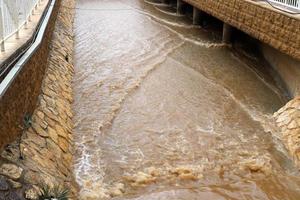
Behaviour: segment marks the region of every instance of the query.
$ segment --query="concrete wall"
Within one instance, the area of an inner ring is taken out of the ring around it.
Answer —
[[[300,60],[300,18],[283,12],[273,8],[267,4],[262,2],[257,2],[249,0],[182,0],[229,24],[259,40],[281,51],[282,52]]]
[[[49,22],[46,29],[45,36],[42,41],[42,43],[33,56],[27,62],[13,82],[4,95],[0,100],[0,139],[0,150],[7,144],[15,140],[21,133],[24,126],[23,118],[27,113],[32,114],[35,107],[41,90],[41,86],[46,66],[47,66],[47,61],[49,50],[49,46],[53,31],[56,18],[58,11],[58,6],[60,1],[58,0],[55,5]]]
[[[281,78],[284,82],[292,98],[300,95],[300,60],[298,60],[294,59],[287,55],[282,53],[275,49],[267,45],[263,44],[261,47],[263,55],[272,67],[277,71]]]
[[[277,135],[281,140],[298,167],[300,168],[300,81],[300,17],[295,16],[278,10],[273,8],[264,2],[257,2],[249,0],[182,0],[185,2],[215,17],[261,41],[261,51],[265,58],[278,73],[293,99],[278,111],[274,115],[275,123],[279,130]]]

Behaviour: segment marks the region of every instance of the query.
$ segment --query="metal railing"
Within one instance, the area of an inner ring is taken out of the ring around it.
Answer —
[[[270,2],[274,2],[279,4],[285,6],[292,8],[294,8],[300,10],[300,0],[269,0]]]
[[[31,22],[31,15],[33,15],[35,10],[40,2],[41,0],[0,0],[0,47],[2,52],[5,51],[5,41],[14,34],[18,39],[19,37],[19,31],[24,25],[25,27],[30,20]]]

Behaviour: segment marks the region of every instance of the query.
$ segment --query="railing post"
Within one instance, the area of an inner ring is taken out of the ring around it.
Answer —
[[[32,16],[33,15],[35,14],[34,9],[34,7],[31,12]]]
[[[298,10],[300,10],[300,0],[268,0],[271,2],[278,3],[280,5],[286,6],[290,8],[294,8]]]
[[[18,6],[16,0],[14,0],[14,3],[13,7],[14,9],[13,16],[16,26],[17,30],[16,31],[16,39],[19,39],[19,27],[20,29],[19,24],[19,10],[17,6]]]
[[[36,0],[35,3],[34,9],[32,10],[37,10],[39,5],[39,0]]]
[[[35,12],[39,7],[42,0],[0,0],[0,51],[5,51],[5,42],[7,38],[12,36],[13,34],[17,40],[18,39],[20,38],[20,28],[24,25],[25,30],[26,29],[29,22],[33,20],[31,15],[37,14]]]
[[[27,10],[25,6],[24,0],[21,0],[21,4],[20,2],[21,6],[19,6],[23,8],[23,12],[25,21],[24,24],[24,28],[27,29]]]
[[[3,9],[3,0],[0,0],[0,38],[1,42],[0,47],[1,45],[0,49],[1,47],[1,52],[4,52],[5,51],[4,36],[4,22],[2,7]]]
[[[29,3],[29,1],[26,1],[26,7],[28,8],[28,22],[31,22],[31,15],[32,13],[29,9],[31,6]]]

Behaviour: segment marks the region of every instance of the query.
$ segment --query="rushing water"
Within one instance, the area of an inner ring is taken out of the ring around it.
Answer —
[[[273,129],[269,117],[285,103],[280,91],[269,74],[258,72],[257,68],[263,69],[265,64],[255,59],[245,59],[230,48],[221,44],[219,30],[209,30],[193,25],[187,17],[172,14],[173,9],[137,0],[78,0],[77,4],[75,24],[75,77],[74,82],[75,100],[74,104],[75,116],[75,175],[81,189],[80,199],[95,199],[178,200],[206,199],[213,200],[231,199],[242,200],[258,199],[295,200],[300,199],[300,179],[297,171],[288,157],[284,149],[270,133]],[[251,67],[253,61],[257,67]]]

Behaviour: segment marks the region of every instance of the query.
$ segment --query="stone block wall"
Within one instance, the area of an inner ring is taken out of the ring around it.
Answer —
[[[279,137],[283,142],[286,148],[299,168],[300,170],[300,95],[289,102],[287,104],[274,114],[274,117],[276,121],[276,123],[280,130]]]
[[[7,144],[15,140],[21,133],[24,126],[23,118],[28,114],[31,115],[33,111],[36,106],[39,93],[40,95],[42,81],[47,64],[47,60],[49,51],[49,45],[51,40],[55,22],[58,10],[59,0],[57,0],[55,5],[50,19],[48,24],[46,30],[42,43],[38,49],[23,67],[19,73],[2,98],[0,98],[0,143],[0,151]]]
[[[299,60],[300,60],[300,17],[289,14],[273,8],[265,3],[248,0],[182,0],[223,21],[261,41]]]
[[[70,190],[71,199],[77,199],[76,195],[77,187],[73,177],[72,165],[73,161],[73,140],[72,131],[73,127],[72,118],[73,114],[71,105],[73,100],[72,88],[73,68],[72,62],[73,42],[73,22],[74,14],[75,0],[61,0],[58,14],[52,39],[49,43],[49,54],[44,77],[41,86],[41,90],[32,117],[32,124],[28,129],[24,130],[20,139],[16,140],[5,148],[0,157],[0,195],[8,199],[12,196],[16,199],[30,199],[34,200],[38,198],[39,192],[44,185],[48,185],[49,187],[58,186],[66,188]],[[1,191],[1,184],[5,186]]]

